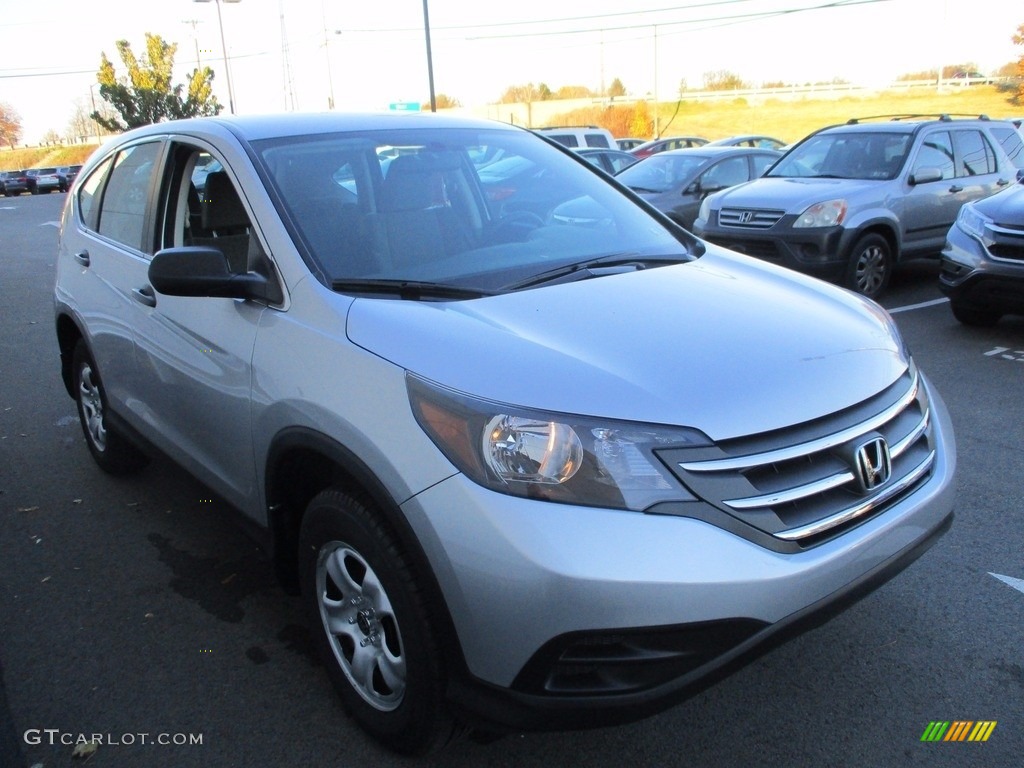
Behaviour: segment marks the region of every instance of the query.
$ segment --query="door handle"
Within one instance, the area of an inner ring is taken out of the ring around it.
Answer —
[[[90,266],[90,257],[88,251],[84,250],[74,254],[73,258],[80,264],[86,267]]]
[[[997,185],[1001,187],[1008,185],[1011,182],[1007,179],[998,179],[996,182]]]
[[[963,187],[958,185],[954,185],[949,188],[949,192],[954,194],[963,191]]]
[[[146,286],[132,290],[132,296],[138,302],[150,307],[155,307],[157,303],[156,297],[153,288],[147,284]]]

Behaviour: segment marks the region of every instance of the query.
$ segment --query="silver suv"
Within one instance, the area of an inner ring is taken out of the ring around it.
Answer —
[[[64,209],[56,272],[56,330],[65,384],[78,409],[87,447],[104,471],[140,471],[149,456],[165,453],[248,517],[287,585],[298,589],[327,670],[355,721],[393,749],[416,754],[441,744],[465,721],[489,730],[591,726],[638,718],[663,708],[752,656],[768,642],[810,626],[898,572],[937,539],[953,519],[955,448],[948,412],[882,309],[846,291],[700,243],[585,161],[522,128],[432,115],[367,116],[333,114],[199,119],[153,125],[114,138],[85,165]],[[551,183],[540,185],[521,175],[480,173],[475,162],[496,154],[521,158]],[[545,208],[588,196],[599,216],[553,219]]]
[[[962,204],[988,196],[1014,182],[1024,165],[1024,145],[1011,122],[913,115],[889,117],[883,123],[869,117],[819,130],[800,142],[761,178],[706,198],[694,226],[695,233],[711,242],[841,284],[872,298],[884,292],[897,261],[918,256],[937,256]]]

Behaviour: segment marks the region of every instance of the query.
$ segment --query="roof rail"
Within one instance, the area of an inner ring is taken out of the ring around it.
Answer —
[[[847,121],[846,125],[853,125],[870,120],[880,120],[887,119],[893,121],[898,121],[920,119],[935,119],[948,122],[955,118],[965,118],[983,120],[987,120],[991,119],[985,114],[976,115],[974,114],[956,113],[909,113],[907,114],[893,114],[869,116],[858,118],[852,118]]]

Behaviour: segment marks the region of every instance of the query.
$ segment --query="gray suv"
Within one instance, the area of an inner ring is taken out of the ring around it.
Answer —
[[[702,243],[576,155],[514,125],[429,115],[292,114],[163,122],[113,138],[84,166],[65,205],[56,264],[55,325],[65,388],[76,403],[87,448],[102,469],[112,473],[140,471],[151,456],[169,455],[242,514],[270,554],[285,585],[298,591],[327,672],[356,723],[397,751],[419,754],[441,744],[467,722],[489,731],[593,726],[643,717],[693,692],[782,637],[814,625],[907,566],[951,525],[956,457],[948,411],[883,310],[848,291]],[[552,184],[483,173],[474,163],[496,154],[524,160]],[[585,196],[598,216],[554,219],[546,208]]]
[[[817,131],[800,142],[761,178],[706,198],[693,228],[696,234],[716,244],[841,284],[871,298],[879,295],[887,287],[895,262],[918,256],[937,256],[962,204],[990,195],[1014,182],[1024,165],[1024,145],[1011,122],[914,115],[861,119]]]

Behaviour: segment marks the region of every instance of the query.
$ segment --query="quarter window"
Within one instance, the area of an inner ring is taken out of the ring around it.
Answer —
[[[1016,169],[1024,169],[1024,145],[1019,134],[1011,127],[998,126],[993,126],[991,130],[993,135],[999,143]]]

